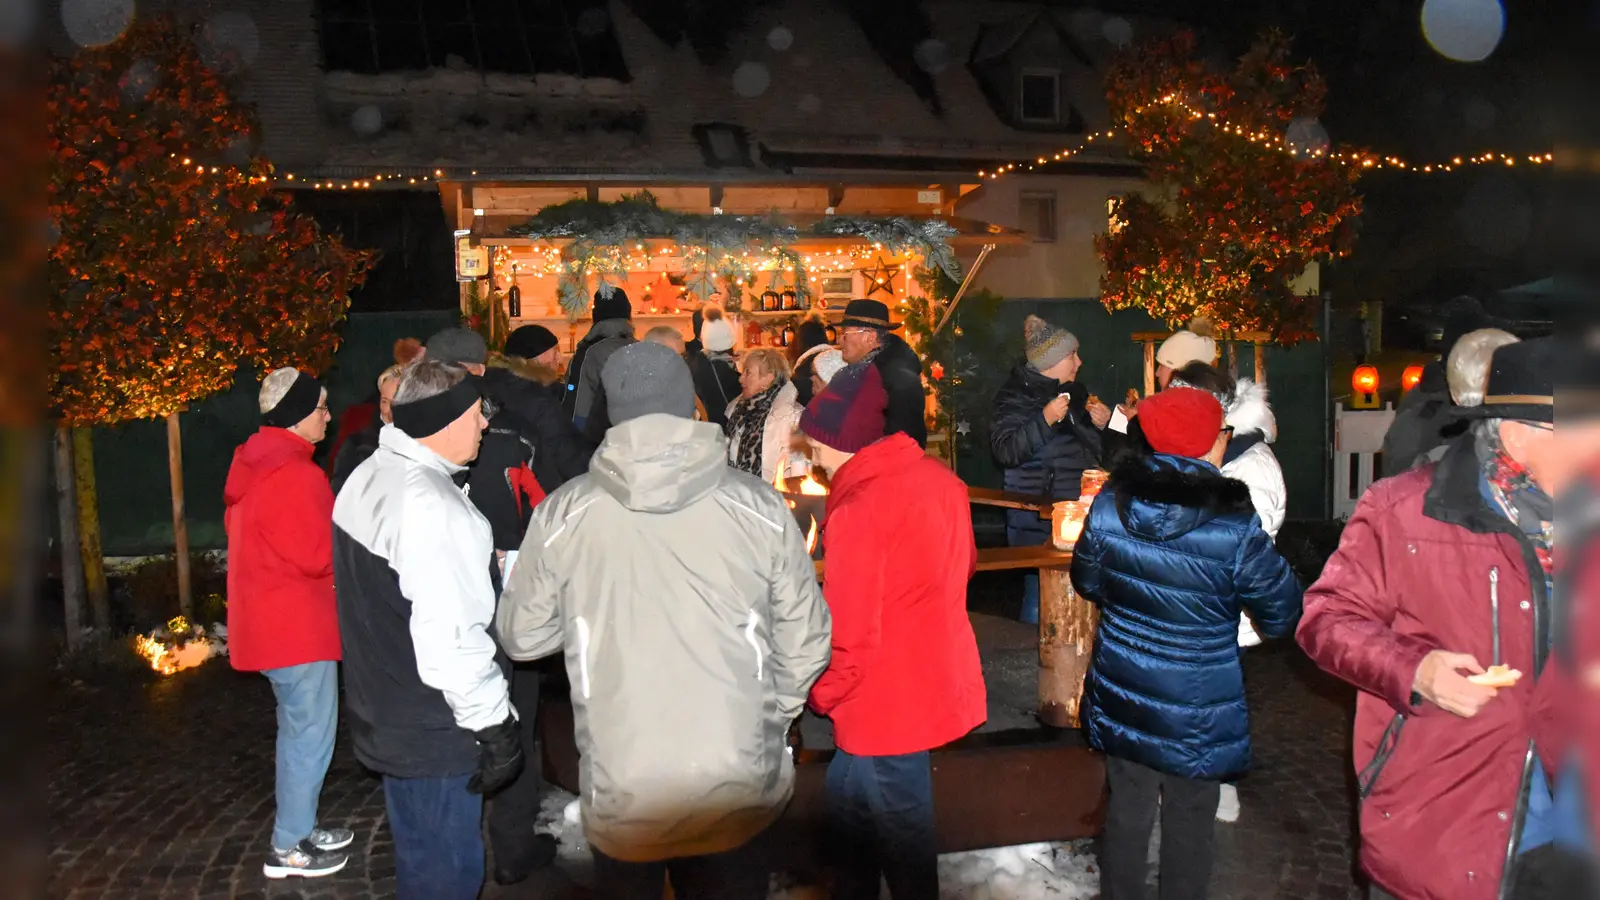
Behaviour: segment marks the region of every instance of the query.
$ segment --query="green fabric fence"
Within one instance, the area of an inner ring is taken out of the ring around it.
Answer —
[[[103,546],[110,557],[171,552],[173,541],[165,423],[160,421],[144,421],[95,430],[95,465]],[[191,546],[197,550],[225,548],[222,491],[234,451],[260,424],[256,401],[261,372],[242,372],[234,389],[200,402],[182,415],[184,479]],[[457,320],[454,311],[421,312],[352,314],[345,326],[341,346],[331,370],[323,375],[334,420],[317,460],[323,461],[343,408],[374,396],[376,375],[393,362],[393,342],[402,337],[423,339]]]

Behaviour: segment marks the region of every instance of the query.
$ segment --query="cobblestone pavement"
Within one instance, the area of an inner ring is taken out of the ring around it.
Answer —
[[[313,882],[269,882],[260,874],[272,820],[273,702],[266,679],[237,673],[220,661],[162,680],[148,675],[102,675],[85,682],[55,684],[47,695],[52,896],[64,898],[367,898],[393,895],[394,862],[379,782],[356,764],[343,734],[321,798],[324,820],[354,827],[358,836],[350,866],[337,876]],[[1239,784],[1243,813],[1237,824],[1218,826],[1218,863],[1211,893],[1214,898],[1359,898],[1351,873],[1348,743],[1349,692],[1329,683],[1290,647],[1265,647],[1245,655],[1254,721],[1257,771]],[[544,889],[527,886],[486,891],[486,900],[553,896]],[[999,649],[1020,669],[1027,649]]]

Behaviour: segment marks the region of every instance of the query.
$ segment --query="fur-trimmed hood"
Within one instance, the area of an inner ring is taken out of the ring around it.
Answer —
[[[519,377],[547,387],[562,380],[560,374],[551,368],[531,360],[499,353],[489,353],[486,367],[504,369]]]
[[[1254,512],[1249,490],[1244,482],[1223,476],[1214,466],[1202,460],[1164,454],[1155,454],[1147,457],[1127,456],[1114,468],[1107,488],[1114,494],[1119,515],[1125,528],[1130,534],[1153,541],[1168,541],[1186,534],[1222,515]]]
[[[1233,400],[1227,405],[1225,423],[1234,428],[1235,435],[1239,436],[1260,433],[1266,443],[1274,443],[1277,435],[1275,416],[1268,402],[1268,390],[1266,386],[1255,382],[1249,378],[1240,378],[1236,383]]]

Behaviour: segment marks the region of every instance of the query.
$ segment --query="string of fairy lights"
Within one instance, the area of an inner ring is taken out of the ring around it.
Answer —
[[[1279,133],[1235,125],[1213,112],[1200,109],[1176,95],[1166,95],[1158,101],[1160,105],[1174,107],[1194,120],[1206,120],[1225,133],[1232,134],[1257,144],[1309,159],[1325,158],[1340,163],[1368,169],[1389,169],[1424,174],[1447,173],[1471,166],[1497,166],[1514,167],[1520,164],[1539,166],[1554,163],[1554,153],[1516,154],[1493,151],[1423,163],[1410,162],[1400,156],[1348,151],[1330,151],[1324,147],[1302,147]],[[1038,156],[1032,161],[1014,161],[992,170],[980,170],[977,176],[991,180],[1019,171],[1030,171],[1077,156],[1092,149],[1098,139],[1102,145],[1118,136],[1117,129],[1108,129],[1086,135],[1081,143],[1047,156]],[[1134,115],[1143,115],[1150,107],[1135,107]]]

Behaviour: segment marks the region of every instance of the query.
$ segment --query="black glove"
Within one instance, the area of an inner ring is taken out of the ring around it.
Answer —
[[[506,787],[517,778],[524,766],[525,760],[518,732],[518,723],[513,713],[501,724],[474,733],[480,747],[480,760],[478,770],[469,781],[467,788],[473,794],[491,795]]]

